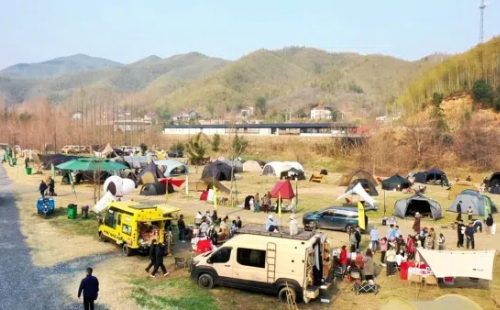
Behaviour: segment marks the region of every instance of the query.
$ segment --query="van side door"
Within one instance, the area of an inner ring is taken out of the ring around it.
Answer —
[[[266,290],[267,287],[273,284],[267,282],[268,276],[266,258],[266,250],[256,249],[250,247],[240,247],[236,248],[235,259],[233,270],[233,276],[236,286],[243,289],[252,290]]]

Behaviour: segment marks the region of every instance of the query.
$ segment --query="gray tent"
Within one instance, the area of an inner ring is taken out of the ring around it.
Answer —
[[[225,160],[221,161],[224,162],[234,169],[234,174],[235,173],[239,173],[243,172],[243,163],[241,161],[237,160],[229,161],[231,160]],[[234,165],[234,168],[233,167]]]
[[[462,201],[461,206],[461,213],[467,213],[468,207],[471,206],[473,210],[473,214],[478,216],[485,217],[490,213],[498,213],[497,208],[490,198],[479,193],[479,192],[471,190],[464,190],[455,198],[450,206],[447,211],[453,212],[457,212],[457,206],[460,201]]]
[[[415,195],[411,197],[398,200],[395,204],[395,216],[402,218],[409,217],[413,217],[418,211],[424,218],[427,217],[437,220],[443,217],[442,214],[441,207],[437,201],[429,199],[422,195]]]

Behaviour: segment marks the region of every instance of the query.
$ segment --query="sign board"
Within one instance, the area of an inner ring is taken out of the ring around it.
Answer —
[[[99,213],[107,208],[107,205],[111,202],[115,200],[115,197],[108,191],[97,203],[94,207],[94,211],[95,213]]]

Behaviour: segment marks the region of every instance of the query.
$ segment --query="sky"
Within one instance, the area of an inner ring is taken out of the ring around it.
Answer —
[[[79,1],[57,0],[0,0],[0,69],[18,63],[31,63],[80,53],[106,58],[124,63],[130,63],[151,55],[166,57],[181,53],[196,51],[211,56],[234,60],[252,51],[263,48],[278,49],[287,46],[304,46],[320,48],[332,52],[350,51],[365,54],[385,54],[409,60],[415,60],[435,52],[460,53],[472,47],[479,42],[479,17],[478,0],[256,0],[146,0],[91,0]],[[500,0],[489,0],[489,5],[485,10],[485,40],[500,34]]]

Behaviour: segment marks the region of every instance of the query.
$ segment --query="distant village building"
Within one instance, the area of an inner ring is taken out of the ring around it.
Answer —
[[[394,121],[399,120],[401,116],[399,115],[392,117],[385,115],[381,116],[376,117],[376,121],[377,121],[381,123],[385,123],[389,121]]]
[[[249,106],[249,107],[244,108],[240,110],[239,118],[248,118],[254,116],[254,108]]]
[[[311,113],[311,119],[318,120],[328,120],[332,119],[332,108],[330,107],[324,106],[320,104],[312,109],[311,110],[310,115]]]
[[[196,120],[199,118],[199,114],[195,111],[191,109],[185,109],[180,112],[176,114],[172,117],[173,121],[185,121]]]
[[[71,119],[74,120],[82,120],[84,115],[82,112],[78,111],[71,113]]]
[[[152,125],[152,120],[150,117],[146,116],[142,118],[126,119],[118,119],[113,121],[113,127],[114,131],[121,131],[125,132],[136,131],[145,131],[151,129]]]

